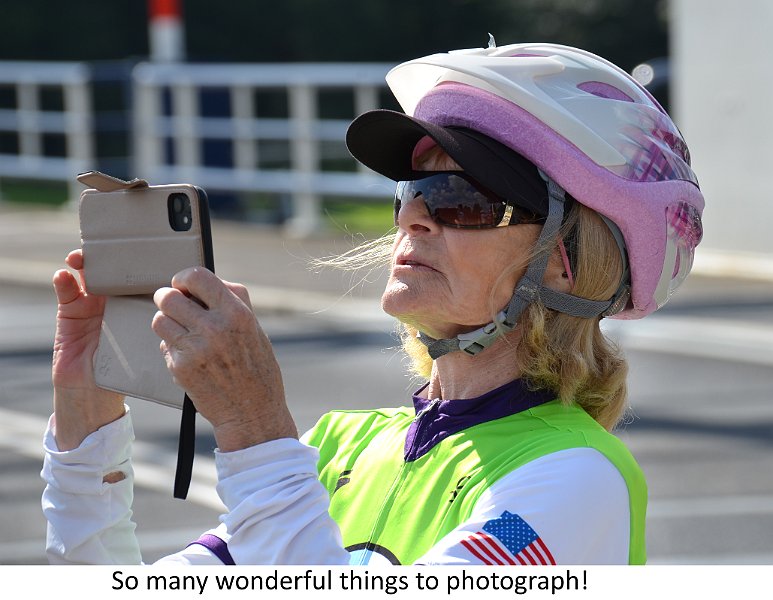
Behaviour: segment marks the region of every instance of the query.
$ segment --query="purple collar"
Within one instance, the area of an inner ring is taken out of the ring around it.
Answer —
[[[426,387],[426,384],[412,396],[417,416],[408,429],[405,443],[404,458],[406,462],[414,461],[422,456],[447,437],[470,427],[518,413],[555,399],[555,393],[545,390],[530,390],[522,379],[517,379],[511,382],[473,399],[455,400],[428,400],[418,396]]]

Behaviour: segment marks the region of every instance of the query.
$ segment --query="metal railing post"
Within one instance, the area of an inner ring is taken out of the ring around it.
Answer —
[[[195,178],[195,169],[201,165],[201,144],[196,125],[199,112],[197,90],[192,83],[179,84],[172,88],[174,146],[178,164],[181,168],[183,176],[187,179]]]
[[[17,84],[17,109],[19,128],[19,151],[21,159],[27,161],[38,161],[42,155],[42,149],[40,123],[40,111],[38,93],[38,84],[25,81]]]
[[[159,129],[159,123],[162,111],[161,88],[149,82],[135,81],[134,92],[134,102],[133,129],[134,149],[132,159],[132,170],[131,177],[150,178],[153,170],[161,168],[163,159],[163,143],[164,137]]]
[[[319,153],[314,131],[317,114],[317,102],[316,89],[307,83],[288,87],[289,101],[289,114],[292,134],[291,145],[291,164],[298,184],[292,198],[292,216],[287,225],[288,233],[299,236],[308,235],[318,230],[320,222],[321,202],[319,195],[313,188],[313,175],[317,171],[319,163]]]
[[[235,86],[230,89],[231,98],[232,124],[234,144],[234,165],[238,171],[250,171],[257,168],[258,160],[257,144],[252,129],[252,124],[254,117],[255,104],[253,94],[253,88],[246,86]]]
[[[65,113],[65,130],[68,160],[75,175],[90,168],[94,159],[93,120],[92,116],[93,111],[87,76],[81,81],[66,83],[63,88],[63,102]],[[69,203],[75,203],[79,197],[81,186],[73,176],[68,182]]]

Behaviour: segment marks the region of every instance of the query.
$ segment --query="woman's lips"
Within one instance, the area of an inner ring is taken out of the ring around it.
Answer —
[[[395,262],[394,270],[398,270],[402,269],[407,270],[427,270],[436,271],[436,269],[430,264],[420,259],[412,257],[399,257]]]

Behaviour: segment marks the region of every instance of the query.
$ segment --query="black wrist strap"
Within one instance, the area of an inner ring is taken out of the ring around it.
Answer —
[[[180,427],[177,462],[174,485],[174,498],[185,499],[188,492],[192,475],[193,462],[195,453],[195,430],[196,408],[186,393],[184,399]]]

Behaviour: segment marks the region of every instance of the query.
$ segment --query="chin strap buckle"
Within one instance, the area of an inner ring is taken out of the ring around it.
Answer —
[[[503,334],[513,329],[516,326],[507,322],[505,311],[500,311],[495,317],[493,322],[471,332],[460,334],[456,337],[459,343],[459,349],[471,355],[475,355],[488,346],[496,339]]]

